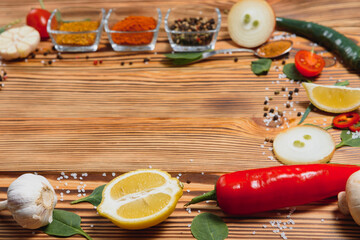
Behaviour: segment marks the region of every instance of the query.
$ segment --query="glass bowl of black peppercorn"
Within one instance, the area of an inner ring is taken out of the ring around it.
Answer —
[[[214,8],[203,6],[198,6],[188,5],[190,6],[185,6],[170,8],[167,12],[165,19],[165,29],[171,46],[174,51],[181,52],[193,52],[204,51],[215,48],[216,39],[221,25],[221,14],[218,8]]]

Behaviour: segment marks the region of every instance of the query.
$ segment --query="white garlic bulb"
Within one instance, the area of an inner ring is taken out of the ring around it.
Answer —
[[[27,173],[22,175],[13,182],[10,185],[7,192],[8,199],[5,201],[0,203],[0,210],[7,208],[11,213],[16,222],[24,228],[35,229],[47,225],[52,222],[52,218],[53,210],[57,202],[57,198],[54,189],[46,178],[42,176]]]

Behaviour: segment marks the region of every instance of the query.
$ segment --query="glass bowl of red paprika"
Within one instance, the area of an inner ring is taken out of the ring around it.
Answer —
[[[105,14],[105,9],[100,9],[88,7],[66,7],[64,8],[55,9],[50,16],[47,26],[47,30],[54,46],[57,51],[66,52],[92,52],[97,50],[101,36]]]
[[[200,5],[191,5],[183,6],[179,7],[176,7],[168,9],[165,19],[165,29],[171,46],[174,51],[183,52],[188,52],[205,51],[210,49],[214,49],[217,38],[217,36],[221,26],[221,14],[218,8],[214,8]]]
[[[133,6],[129,7],[110,9],[105,19],[105,30],[108,36],[109,41],[114,51],[149,51],[154,50],[157,39],[162,17],[160,9],[139,7]]]

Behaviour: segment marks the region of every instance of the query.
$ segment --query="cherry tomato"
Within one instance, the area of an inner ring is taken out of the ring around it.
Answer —
[[[308,77],[314,77],[320,74],[324,67],[325,63],[324,59],[320,56],[312,52],[303,50],[301,50],[296,53],[295,58],[295,65],[297,69],[303,76]]]
[[[340,129],[347,128],[359,122],[360,118],[359,114],[352,112],[348,113],[344,113],[337,116],[333,118],[333,126]]]
[[[32,9],[28,14],[26,19],[27,25],[35,28],[40,34],[42,40],[49,38],[49,36],[47,30],[47,24],[48,20],[50,17],[51,13],[44,9],[40,9],[36,8],[38,9]]]

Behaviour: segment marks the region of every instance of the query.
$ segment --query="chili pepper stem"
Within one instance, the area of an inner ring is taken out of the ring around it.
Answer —
[[[184,205],[185,207],[191,205],[191,204],[195,204],[203,201],[210,200],[217,200],[216,195],[216,190],[212,190],[212,191],[206,193],[202,195],[198,196],[194,198],[189,202]]]

